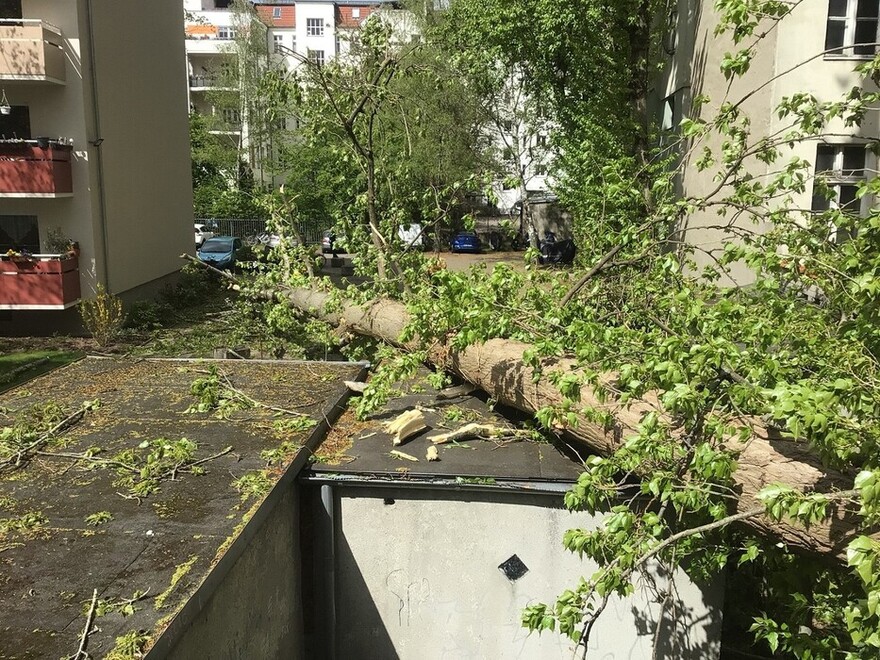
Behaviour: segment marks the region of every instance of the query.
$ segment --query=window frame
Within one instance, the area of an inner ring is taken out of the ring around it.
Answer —
[[[306,18],[306,36],[323,37],[325,27],[323,18]]]
[[[324,50],[320,49],[309,49],[307,55],[308,60],[313,64],[319,68],[325,66],[326,62],[326,54]],[[320,54],[320,57],[317,56]]]
[[[873,165],[871,158],[872,154],[867,147],[869,143],[850,141],[852,142],[821,142],[816,145],[816,155],[814,165],[814,178],[810,208],[812,213],[824,213],[830,211],[837,211],[853,213],[862,218],[866,218],[873,202],[870,195],[865,195],[860,199],[854,196],[855,206],[851,206],[847,209],[841,206],[841,197],[843,188],[857,187],[867,180],[867,173]],[[862,149],[861,167],[843,170],[845,149],[855,147]],[[819,150],[823,147],[830,147],[834,151],[831,169],[818,170]],[[825,186],[834,191],[834,197],[828,199],[821,197],[824,208],[818,208],[815,181],[822,178]],[[831,226],[831,237],[836,243],[846,240],[847,236],[841,236],[837,228]]]
[[[283,16],[282,15],[281,7],[274,7],[273,10],[273,19],[279,19]]]
[[[826,53],[824,57],[828,59],[873,59],[877,52],[880,52],[880,46],[869,46],[871,53],[856,53],[855,50],[861,45],[856,42],[856,35],[859,22],[874,21],[874,41],[864,43],[880,43],[880,9],[878,9],[878,16],[859,19],[858,15],[859,3],[871,0],[843,0],[846,4],[846,12],[844,16],[831,16],[831,7],[833,0],[829,0],[826,15],[826,27],[824,45],[824,50],[836,49],[835,51]],[[843,23],[843,43],[839,46],[831,46],[828,42],[831,25]]]

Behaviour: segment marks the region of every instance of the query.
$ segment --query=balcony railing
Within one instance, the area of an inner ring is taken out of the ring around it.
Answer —
[[[0,197],[45,197],[52,198],[73,196],[71,157],[72,146],[53,141],[39,139],[37,140],[24,140],[0,141]]]
[[[61,29],[40,20],[26,19],[0,19],[0,80],[5,81],[21,80],[26,81],[41,81],[62,84],[66,83],[66,70]]]
[[[66,309],[78,303],[81,296],[78,257],[72,253],[62,255],[39,254],[35,255],[3,254],[0,258],[0,309],[10,310],[43,310]]]

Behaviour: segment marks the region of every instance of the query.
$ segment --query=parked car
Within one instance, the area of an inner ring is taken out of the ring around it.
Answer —
[[[197,252],[198,258],[205,263],[220,269],[232,269],[236,264],[239,252],[242,250],[243,244],[240,238],[228,236],[208,238]]]
[[[455,235],[452,239],[450,244],[450,248],[453,253],[462,252],[478,253],[482,252],[482,242],[475,232],[463,231]]]
[[[210,231],[206,225],[196,223],[194,226],[195,243],[197,247],[201,247],[206,240],[214,237],[213,231]]]

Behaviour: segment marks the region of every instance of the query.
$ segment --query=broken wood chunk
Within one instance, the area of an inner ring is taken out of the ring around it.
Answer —
[[[414,409],[405,412],[389,422],[385,422],[385,430],[389,433],[393,435],[393,446],[399,446],[407,439],[428,428],[422,410]]]
[[[362,394],[365,390],[368,384],[364,382],[344,380],[344,384],[347,389],[354,393]]]
[[[431,436],[428,439],[436,445],[452,442],[456,442],[479,437],[495,437],[512,434],[508,429],[490,424],[471,423],[450,432]]]
[[[427,448],[426,460],[431,461],[440,461],[439,451],[437,447],[432,445]]]
[[[410,461],[417,462],[419,461],[419,459],[409,454],[396,450],[391,450],[390,454],[395,457]]]

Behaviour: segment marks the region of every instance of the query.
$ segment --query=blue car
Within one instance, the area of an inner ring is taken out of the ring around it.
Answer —
[[[478,253],[482,252],[482,244],[480,239],[475,232],[464,231],[459,233],[454,236],[450,244],[450,248],[453,253],[462,252]]]
[[[207,239],[197,251],[197,255],[200,260],[205,263],[219,269],[230,269],[234,267],[236,263],[238,254],[242,247],[242,243],[241,239],[229,236],[221,236]]]

